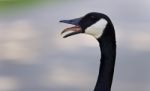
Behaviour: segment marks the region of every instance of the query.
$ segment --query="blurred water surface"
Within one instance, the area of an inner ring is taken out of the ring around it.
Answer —
[[[96,40],[92,37],[84,34],[76,35],[66,39],[63,39],[60,33],[62,30],[70,25],[63,24],[59,23],[59,20],[64,19],[69,19],[79,17],[84,15],[89,12],[99,12],[107,14],[113,22],[115,27],[117,39],[117,56],[113,86],[112,87],[112,91],[149,91],[150,87],[150,35],[149,27],[150,21],[150,1],[146,0],[117,0],[113,1],[109,0],[75,0],[77,1],[69,0],[56,1],[52,0],[43,1],[37,0],[26,1],[20,0],[1,0],[0,3],[0,47],[0,91],[93,91],[96,81],[98,73],[100,54],[98,44]]]

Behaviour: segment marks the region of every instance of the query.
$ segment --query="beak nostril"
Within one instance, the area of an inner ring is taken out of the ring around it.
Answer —
[[[73,22],[73,20],[70,20],[70,22]]]

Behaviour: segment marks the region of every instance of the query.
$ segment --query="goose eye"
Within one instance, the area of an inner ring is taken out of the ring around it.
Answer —
[[[91,16],[92,20],[93,19],[97,18],[95,16]]]
[[[91,20],[94,21],[98,20],[97,19],[97,17],[93,16],[91,16]]]

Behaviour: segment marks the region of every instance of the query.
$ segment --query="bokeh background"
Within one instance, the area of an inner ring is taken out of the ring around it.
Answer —
[[[117,56],[114,79],[112,87],[112,91],[150,91],[150,0],[0,0],[0,91],[93,91],[97,78],[99,66],[100,62],[99,63],[100,56],[99,47],[97,41],[91,36],[82,34],[76,35],[66,39],[63,39],[60,33],[63,29],[72,25],[63,24],[59,23],[59,20],[64,19],[70,19],[82,16],[89,12],[99,12],[107,14],[111,19],[115,27],[117,40]]]

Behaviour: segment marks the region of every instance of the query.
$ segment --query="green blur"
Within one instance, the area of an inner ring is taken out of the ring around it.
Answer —
[[[45,4],[46,3],[53,4],[57,2],[57,3],[61,1],[59,0],[0,0],[0,12],[3,11],[20,10],[19,9],[29,8],[39,5]],[[62,1],[64,0],[60,0]]]

